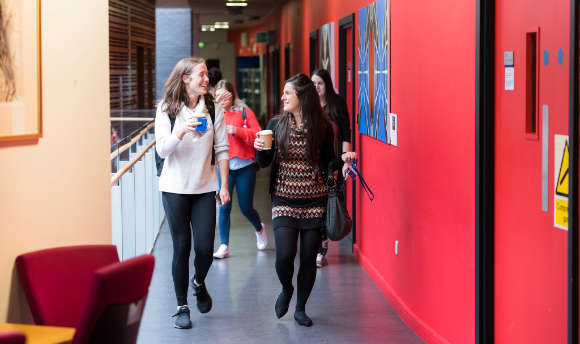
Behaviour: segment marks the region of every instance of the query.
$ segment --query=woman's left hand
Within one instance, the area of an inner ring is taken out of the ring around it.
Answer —
[[[226,131],[228,134],[235,135],[236,133],[236,127],[231,125],[226,125]]]
[[[356,152],[344,152],[341,157],[342,159],[345,163],[348,162],[357,161],[357,156]]]
[[[224,205],[230,202],[230,194],[229,194],[227,186],[226,187],[222,186],[220,189],[219,195],[220,197],[221,205]]]

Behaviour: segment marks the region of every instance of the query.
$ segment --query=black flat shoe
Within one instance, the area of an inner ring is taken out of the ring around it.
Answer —
[[[282,317],[287,313],[289,306],[290,301],[293,293],[293,287],[288,293],[284,290],[280,293],[276,301],[275,308],[275,313],[278,319]]]
[[[304,311],[297,311],[294,313],[294,317],[297,323],[302,326],[309,327],[313,325],[312,319],[308,317]]]

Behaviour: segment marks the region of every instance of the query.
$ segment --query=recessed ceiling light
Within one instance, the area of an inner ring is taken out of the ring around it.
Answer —
[[[214,27],[217,29],[229,29],[229,23],[227,22],[215,22]]]
[[[248,4],[245,2],[226,2],[226,6],[231,7],[247,7]]]

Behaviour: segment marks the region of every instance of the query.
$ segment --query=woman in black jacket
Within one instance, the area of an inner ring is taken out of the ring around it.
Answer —
[[[321,107],[327,118],[335,124],[337,129],[336,152],[341,156],[343,161],[349,165],[352,161],[356,161],[357,157],[356,153],[352,152],[350,123],[348,110],[345,101],[335,92],[330,75],[325,69],[317,69],[312,74],[311,78],[318,94]],[[328,248],[328,241],[324,233],[322,233],[321,243],[316,260],[317,267],[322,267],[327,264],[326,256]],[[342,176],[338,175],[339,183],[343,182]]]
[[[297,250],[297,242],[300,237],[300,266],[298,274],[297,304],[294,318],[301,326],[312,326],[312,320],[305,314],[305,306],[315,281],[316,273],[316,256],[320,241],[320,234],[324,229],[324,222],[328,192],[327,177],[342,165],[342,160],[335,155],[333,127],[323,114],[314,85],[305,74],[297,74],[286,81],[282,97],[284,112],[269,122],[267,128],[273,131],[274,142],[271,149],[264,151],[264,142],[257,137],[253,145],[257,151],[257,160],[262,168],[272,164],[269,190],[272,197],[272,219],[275,236],[276,252],[276,269],[282,288],[275,305],[275,311],[278,318],[282,317],[287,311],[293,292],[292,280],[294,269],[294,260]]]

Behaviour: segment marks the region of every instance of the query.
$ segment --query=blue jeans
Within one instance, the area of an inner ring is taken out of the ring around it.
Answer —
[[[256,180],[256,169],[255,164],[253,164],[237,170],[230,170],[229,175],[229,186],[228,190],[231,198],[233,194],[233,189],[237,184],[237,196],[240,209],[243,214],[250,222],[254,227],[256,231],[261,231],[261,221],[259,215],[253,206],[253,199]],[[230,215],[232,207],[232,201],[227,204],[219,207],[219,212],[218,225],[221,243],[229,245],[230,220]]]

